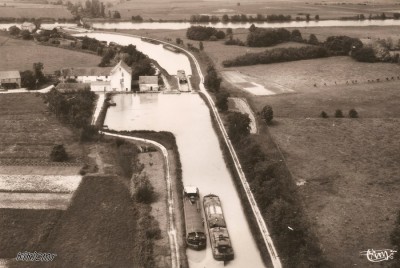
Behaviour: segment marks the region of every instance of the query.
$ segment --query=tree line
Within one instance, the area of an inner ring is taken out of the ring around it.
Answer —
[[[276,156],[269,157],[250,134],[250,120],[248,115],[236,112],[230,112],[227,117],[228,129],[228,134],[234,146],[240,160],[241,166],[251,187],[252,192],[263,215],[269,215],[267,219],[268,225],[271,231],[277,249],[285,267],[298,267],[299,263],[304,267],[327,267],[327,263],[319,246],[316,238],[310,230],[294,184],[288,173],[284,164],[275,160]],[[264,112],[266,114],[265,121],[272,117],[272,110],[267,107]]]
[[[246,66],[258,64],[266,64],[283,62],[301,60],[318,58],[325,57],[329,56],[328,50],[324,47],[308,46],[307,47],[293,48],[277,48],[258,53],[249,53],[235,58],[230,60],[226,60],[222,63],[224,67],[242,66]]]
[[[188,39],[200,41],[211,40],[209,41],[214,41],[220,39],[224,39],[225,37],[225,32],[224,32],[213,27],[197,26],[191,26],[191,27],[187,29],[186,35]]]

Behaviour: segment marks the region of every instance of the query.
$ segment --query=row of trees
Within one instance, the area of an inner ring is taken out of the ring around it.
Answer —
[[[348,113],[349,118],[358,118],[358,112],[354,109],[350,109]],[[341,109],[337,109],[335,112],[334,117],[337,118],[344,118],[344,115],[342,110]],[[327,118],[330,116],[324,111],[322,111],[320,115],[323,118]]]
[[[242,168],[247,178],[258,205],[263,215],[269,215],[268,220],[268,224],[271,229],[277,249],[285,267],[298,267],[299,262],[304,267],[326,267],[327,264],[315,238],[310,232],[304,214],[297,196],[295,186],[289,176],[284,172],[285,167],[281,162],[277,162],[269,158],[260,146],[250,135],[250,120],[248,115],[235,112],[228,115],[228,134],[238,154]],[[270,113],[267,108],[266,113]]]
[[[213,27],[195,26],[191,26],[191,27],[187,29],[186,35],[188,39],[200,41],[209,40],[213,41],[219,39],[224,39],[225,37],[225,32],[224,32]]]
[[[211,65],[207,67],[207,72],[204,79],[204,85],[209,91],[213,92],[217,92],[220,90],[221,80],[222,80],[218,75],[217,71],[216,71],[214,66]]]
[[[229,16],[230,15],[224,14],[221,18],[217,16],[213,15],[209,16],[210,15],[192,15],[190,18],[190,22],[193,23],[207,23],[209,22],[214,23],[221,22],[225,23],[232,22],[236,23],[239,22],[278,22],[291,21],[292,19],[290,15],[283,15],[281,14],[277,15],[273,14],[271,15],[267,15],[257,14],[255,17],[246,15],[247,14],[237,14]]]
[[[325,57],[329,56],[328,50],[323,47],[311,46],[306,47],[292,48],[277,48],[258,53],[249,53],[235,58],[230,60],[226,60],[222,63],[224,67],[241,66],[246,66],[258,64],[266,64],[283,62],[310,59]]]
[[[249,32],[247,36],[247,45],[251,47],[266,47],[290,41],[299,41],[299,35],[301,38],[301,33],[297,30],[293,30],[292,33],[284,28],[272,29],[256,28],[253,23],[249,29]]]

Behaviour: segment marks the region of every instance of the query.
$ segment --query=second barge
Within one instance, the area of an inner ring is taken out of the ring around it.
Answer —
[[[201,213],[201,208],[199,192],[198,187],[188,186],[184,188],[183,197],[184,211],[186,231],[186,242],[189,248],[200,250],[206,248],[206,239],[204,223]]]

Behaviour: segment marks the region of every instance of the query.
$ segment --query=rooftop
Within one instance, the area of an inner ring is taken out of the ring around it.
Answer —
[[[10,70],[12,71],[0,71],[0,79],[10,79],[21,78],[20,73],[21,72],[14,70]]]
[[[156,76],[139,76],[139,84],[158,84],[158,77]]]
[[[61,72],[62,76],[109,76],[111,71],[114,68],[110,67],[82,67],[80,68],[70,68],[62,69]]]

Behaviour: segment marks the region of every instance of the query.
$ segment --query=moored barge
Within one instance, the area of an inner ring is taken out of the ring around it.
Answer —
[[[199,192],[198,187],[188,186],[184,188],[183,197],[184,211],[186,231],[186,242],[189,248],[200,250],[206,248],[206,239],[204,223],[201,213],[201,206]]]
[[[223,213],[220,198],[214,194],[210,194],[203,197],[203,203],[210,241],[213,256],[216,260],[223,261],[228,261],[234,259],[234,254],[226,224]]]

